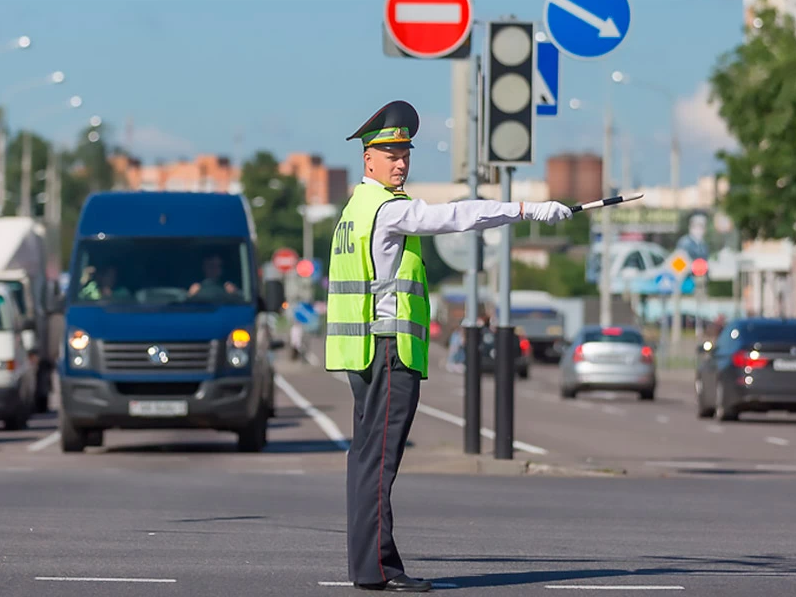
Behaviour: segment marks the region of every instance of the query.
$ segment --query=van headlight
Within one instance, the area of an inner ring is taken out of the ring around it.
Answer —
[[[67,340],[68,344],[69,359],[70,365],[76,368],[86,368],[89,364],[89,355],[90,337],[84,330],[75,329],[70,332]]]
[[[239,368],[245,368],[249,363],[250,358],[249,353],[249,348],[251,341],[251,335],[247,330],[241,329],[235,329],[229,335],[227,341],[227,348],[226,353],[227,357],[227,361],[232,367]]]

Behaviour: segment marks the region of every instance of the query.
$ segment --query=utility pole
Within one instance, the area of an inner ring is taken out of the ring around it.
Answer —
[[[506,225],[501,228],[499,289],[499,319],[495,342],[496,355],[495,388],[495,458],[500,459],[513,459],[514,413],[514,377],[515,373],[514,338],[514,328],[510,325],[511,305],[510,295],[511,285],[511,225]],[[511,190],[513,166],[502,166],[501,179],[502,202],[512,202]]]
[[[4,213],[5,205],[7,198],[6,187],[7,189],[6,178],[6,169],[7,155],[6,157],[7,140],[5,128],[5,117],[4,112],[0,109],[0,216]]]
[[[31,179],[32,157],[32,142],[30,133],[26,131],[22,131],[22,150],[21,173],[19,215],[25,217],[31,217],[33,213],[31,201]]]
[[[611,276],[610,267],[612,226],[611,221],[611,209],[601,210],[601,230],[602,242],[600,286],[600,326],[610,326],[612,321],[611,306]],[[604,198],[612,195],[611,169],[613,142],[613,120],[610,107],[607,107],[605,116],[604,144],[602,166],[602,191]]]
[[[481,454],[480,428],[481,424],[481,370],[480,351],[481,331],[478,325],[478,275],[482,267],[481,236],[476,230],[468,233],[470,240],[470,266],[466,274],[465,333],[465,378],[464,411],[465,419],[464,432],[465,454]],[[478,200],[478,110],[479,104],[478,91],[480,87],[480,57],[474,51],[470,57],[472,68],[469,95],[469,165],[468,180],[471,200]]]

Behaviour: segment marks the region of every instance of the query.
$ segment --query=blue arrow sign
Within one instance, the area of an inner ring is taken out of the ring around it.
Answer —
[[[558,116],[558,106],[560,74],[560,54],[558,48],[551,42],[542,42],[537,44],[537,75],[535,88],[537,92],[537,116]]]
[[[659,275],[655,279],[655,286],[658,293],[663,294],[671,294],[674,290],[677,282],[675,278],[672,274],[668,273],[664,273]]]
[[[312,304],[311,303],[301,302],[296,305],[294,312],[295,319],[300,323],[313,325],[318,320],[318,316]]]
[[[631,19],[629,0],[546,0],[544,8],[544,18],[547,31],[552,41],[562,52],[575,59],[590,60],[603,57],[616,49],[627,36]]]

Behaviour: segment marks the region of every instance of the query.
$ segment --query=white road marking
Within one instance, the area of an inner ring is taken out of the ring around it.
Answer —
[[[759,464],[754,466],[755,470],[774,472],[796,472],[796,465],[774,464]]]
[[[59,441],[60,441],[61,436],[60,432],[56,431],[47,436],[40,440],[27,447],[28,451],[36,452],[42,450]]]
[[[340,449],[345,451],[349,449],[349,443],[345,436],[331,418],[317,409],[278,373],[275,377],[275,383],[291,400],[309,416],[310,416],[321,429]]]
[[[306,355],[306,359],[309,364],[314,367],[319,367],[321,364],[319,358],[313,353],[309,351],[307,351]]]
[[[765,438],[766,442],[774,445],[783,446],[787,446],[791,443],[787,439],[771,436]]]
[[[672,585],[668,586],[648,585],[567,585],[546,585],[546,589],[586,590],[635,590],[639,591],[658,590],[686,590],[683,586]]]
[[[625,410],[617,407],[611,406],[603,406],[602,411],[608,414],[619,415],[621,416],[626,414]]]
[[[395,7],[395,22],[405,24],[418,23],[453,24],[459,24],[461,21],[461,7],[459,4],[445,3],[430,3],[425,4],[413,3],[398,3]]]
[[[348,383],[348,379],[346,375],[344,373],[338,372],[333,372],[332,375],[335,379],[343,383]]]
[[[594,405],[588,402],[578,401],[571,403],[572,405],[577,407],[583,409],[589,410],[594,408]]]
[[[697,461],[691,462],[665,461],[647,461],[644,466],[687,469],[703,469],[707,468],[714,469],[718,466],[715,462],[701,462]]]
[[[110,578],[88,577],[35,577],[35,580],[40,581],[64,581],[87,582],[111,582],[134,583],[176,583],[177,579],[164,579],[142,578]]]
[[[713,424],[711,425],[710,425],[706,428],[708,432],[715,433],[724,433],[724,429],[719,425]]]
[[[458,426],[463,428],[465,424],[465,420],[461,417],[452,414],[423,404],[418,404],[418,411],[428,415]],[[538,455],[544,455],[549,454],[547,450],[541,447],[518,441],[513,441],[513,448],[522,451]],[[480,435],[494,441],[495,433],[493,430],[486,428],[480,428]],[[339,381],[346,383],[348,382],[347,378],[342,374],[333,373],[332,376]]]
[[[319,581],[318,584],[319,586],[332,587],[353,587],[353,582],[347,581]],[[458,585],[453,583],[437,583],[432,581],[432,586],[435,588],[458,588]]]
[[[428,415],[453,424],[463,428],[466,421],[462,418],[444,411],[422,404],[418,405],[418,411]],[[513,448],[522,451],[539,455],[545,455],[549,453],[546,449],[520,441],[513,441]],[[494,440],[496,435],[493,430],[486,428],[480,428],[480,435],[489,439]]]
[[[656,420],[658,423],[665,424],[669,422],[669,417],[665,415],[656,415]]]

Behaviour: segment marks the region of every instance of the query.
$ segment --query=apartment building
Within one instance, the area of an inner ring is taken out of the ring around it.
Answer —
[[[154,190],[173,191],[238,193],[242,190],[240,180],[240,168],[231,164],[230,160],[224,156],[208,155],[200,155],[191,161],[184,160],[154,165],[143,165],[139,160],[123,155],[114,155],[110,159],[116,175],[116,188],[150,191]]]

